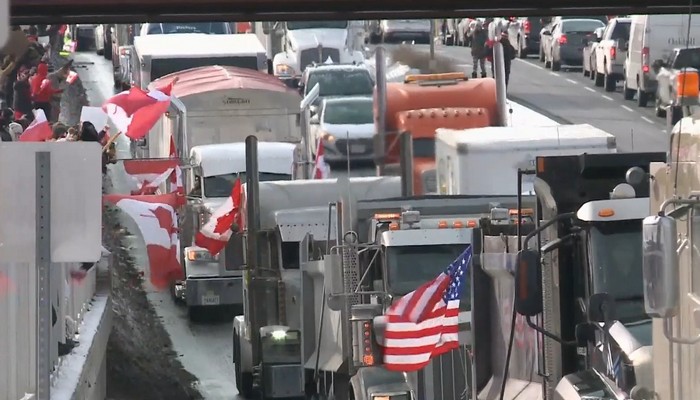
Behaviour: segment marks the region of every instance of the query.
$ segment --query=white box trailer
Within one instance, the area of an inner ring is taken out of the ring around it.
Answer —
[[[260,141],[301,143],[300,116],[300,94],[273,76],[261,72],[240,68],[220,66],[209,66],[191,69],[168,75],[152,83],[150,88],[166,86],[177,78],[178,80],[173,87],[170,109],[154,127],[145,140],[137,142],[136,156],[144,158],[161,158],[169,156],[171,134],[174,139],[180,158],[187,159],[191,147],[210,144],[243,142],[248,135],[256,135]]]
[[[437,184],[440,194],[457,195],[517,195],[517,169],[534,169],[536,156],[576,155],[586,153],[593,154],[617,152],[615,136],[588,124],[568,125],[533,127],[491,127],[460,130],[438,129],[436,135]],[[523,193],[533,192],[533,176],[524,175],[523,180]]]
[[[134,44],[125,55],[128,59],[128,76],[133,85],[145,89],[153,81],[166,75],[193,68],[214,65],[231,66],[267,72],[267,58],[265,48],[255,34],[231,34],[227,35],[192,33],[180,34],[160,34],[139,36],[134,39]]]

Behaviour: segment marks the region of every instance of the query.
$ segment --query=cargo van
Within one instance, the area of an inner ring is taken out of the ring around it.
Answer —
[[[632,20],[627,55],[624,70],[624,87],[623,91],[625,100],[632,100],[636,97],[638,107],[646,107],[649,100],[654,100],[657,87],[656,75],[651,66],[655,60],[667,58],[674,48],[689,46],[695,46],[700,44],[700,15],[694,15],[690,20],[690,34],[688,38],[688,27],[689,19],[688,15],[680,14],[676,15],[631,15]]]

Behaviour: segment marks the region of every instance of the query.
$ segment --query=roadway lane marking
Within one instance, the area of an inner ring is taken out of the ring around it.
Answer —
[[[642,115],[641,119],[651,124],[654,124],[654,121],[653,121],[647,117],[643,116]]]
[[[545,68],[533,62],[529,62],[524,60],[518,59],[515,60],[519,62],[541,70],[546,70]]]
[[[597,92],[592,88],[588,87],[584,87],[584,89],[590,92],[595,93]]]
[[[668,133],[666,129],[662,129],[661,132],[665,134]]]
[[[625,105],[621,105],[622,108],[629,112],[633,112],[635,111],[631,108]]]
[[[550,72],[551,75],[559,77],[561,75],[558,73],[554,72]]]
[[[610,101],[614,101],[615,100],[611,97],[606,95],[602,95],[603,98]]]
[[[572,79],[567,78],[566,80],[571,83],[574,84],[578,84],[578,82]]]

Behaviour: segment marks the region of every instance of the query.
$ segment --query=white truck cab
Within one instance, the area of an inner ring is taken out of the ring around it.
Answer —
[[[184,214],[180,238],[185,243],[194,243],[194,237],[217,209],[227,201],[236,180],[240,179],[245,183],[245,142],[194,146],[190,152],[190,165],[185,182],[188,200]],[[214,257],[205,249],[192,245],[184,245],[182,261],[186,279],[175,284],[173,293],[176,299],[184,301],[187,305],[190,318],[195,317],[197,307],[226,305],[231,306],[242,306],[242,284],[244,260],[242,242],[239,236],[234,235],[221,253]],[[296,145],[292,143],[272,142],[260,142],[258,146],[258,160],[260,181],[286,181],[293,179],[296,153]]]
[[[365,57],[361,51],[354,50],[357,42],[353,35],[362,33],[351,27],[348,21],[291,21],[278,23],[273,27],[276,34],[283,36],[283,52],[274,55],[273,62],[273,71],[276,76],[292,87],[296,87],[301,76],[306,67],[314,63],[323,63],[330,60],[334,63],[347,64],[364,62]]]

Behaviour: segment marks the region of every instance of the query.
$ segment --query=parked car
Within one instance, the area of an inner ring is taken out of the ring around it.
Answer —
[[[312,130],[316,139],[315,143],[323,142],[324,158],[328,163],[335,162],[360,161],[370,161],[374,159],[373,140],[375,130],[373,109],[374,105],[372,96],[329,98],[323,100],[320,112],[311,118]]]
[[[603,33],[605,29],[604,27],[600,27],[594,30],[594,34],[589,36],[585,39],[585,44],[582,52],[583,54],[583,76],[591,78],[589,79],[594,79],[594,74],[596,63],[596,53],[595,49],[599,43],[602,39]]]
[[[596,86],[604,87],[606,91],[611,92],[616,90],[617,82],[624,79],[624,65],[630,34],[631,18],[614,18],[610,20],[603,33],[602,39],[596,48],[596,59],[594,75],[594,82]]]
[[[540,32],[540,42],[539,59],[541,62],[545,62],[545,49],[549,47],[550,43],[547,37],[542,37],[542,32],[547,31],[552,32],[555,26],[563,21],[573,19],[592,19],[599,20],[605,24],[608,20],[608,16],[602,15],[598,15],[596,16],[567,16],[545,17],[543,21],[543,26]]]
[[[529,55],[533,54],[537,54],[540,46],[540,32],[543,26],[543,22],[549,19],[546,17],[520,17],[518,18],[513,18],[508,26],[508,34],[511,44],[516,50],[519,58],[525,58]]]
[[[582,66],[583,43],[585,38],[593,33],[596,28],[603,27],[606,25],[599,20],[593,19],[570,19],[563,20],[555,24],[552,31],[543,30],[542,33],[547,39],[545,51],[545,67],[550,68],[554,71],[560,70],[562,66]]]
[[[652,64],[652,69],[656,75],[657,81],[657,89],[655,103],[656,116],[665,117],[668,112],[672,112],[672,124],[674,124],[682,118],[683,114],[681,106],[675,103],[677,93],[676,88],[677,77],[682,71],[690,69],[700,70],[700,47],[692,47],[688,48],[675,48],[667,58],[655,60]]]

